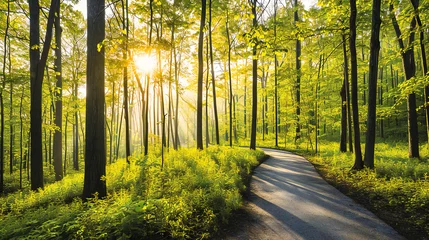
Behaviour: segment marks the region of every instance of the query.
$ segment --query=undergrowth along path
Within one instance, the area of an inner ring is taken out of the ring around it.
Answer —
[[[263,149],[270,157],[255,170],[251,180],[249,198],[245,208],[248,216],[245,223],[233,234],[228,239],[341,239],[405,239],[393,229],[369,211],[346,196],[322,179],[311,164],[303,157],[281,150]]]

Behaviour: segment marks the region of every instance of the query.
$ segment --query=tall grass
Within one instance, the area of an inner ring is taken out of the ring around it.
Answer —
[[[44,190],[36,192],[17,192],[1,198],[0,225],[0,239],[26,238],[31,239],[102,239],[183,238],[208,238],[220,225],[226,223],[234,210],[241,206],[242,198],[240,194],[245,188],[244,182],[251,170],[264,155],[262,151],[254,151],[238,148],[212,147],[203,151],[184,149],[177,151],[170,151],[166,156],[161,171],[161,156],[153,154],[145,157],[139,156],[131,158],[131,164],[127,165],[123,159],[107,167],[106,179],[109,192],[108,197],[102,200],[96,198],[88,201],[83,201],[78,197],[82,191],[83,173],[76,173],[65,177],[63,181],[47,185]]]

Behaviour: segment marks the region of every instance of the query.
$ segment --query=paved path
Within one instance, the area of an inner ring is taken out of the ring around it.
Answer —
[[[317,240],[330,239],[403,239],[397,232],[370,212],[343,194],[323,180],[308,161],[301,157],[285,151],[266,149],[262,149],[271,157],[258,167],[255,171],[251,181],[249,201],[246,207],[248,213],[246,226],[238,228],[230,239],[313,239]]]

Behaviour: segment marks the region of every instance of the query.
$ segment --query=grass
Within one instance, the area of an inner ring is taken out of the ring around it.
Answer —
[[[27,191],[11,193],[1,198],[0,217],[0,239],[135,239],[163,239],[167,238],[188,239],[203,239],[209,237],[218,230],[221,225],[227,223],[233,211],[239,208],[243,202],[241,194],[245,189],[245,182],[252,169],[264,155],[262,151],[253,151],[239,148],[211,147],[203,151],[192,149],[184,149],[177,151],[171,151],[166,155],[162,171],[161,170],[161,159],[159,155],[153,154],[146,157],[140,156],[133,157],[129,166],[122,160],[108,166],[106,180],[109,193],[107,198],[102,200],[95,198],[89,201],[82,201],[79,197],[82,191],[83,173],[68,174],[62,181],[47,185],[44,190],[36,192]]]

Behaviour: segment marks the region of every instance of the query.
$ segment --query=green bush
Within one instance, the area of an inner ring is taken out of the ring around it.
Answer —
[[[106,179],[109,192],[108,197],[102,200],[96,198],[85,202],[80,199],[79,195],[82,191],[83,173],[77,173],[66,176],[62,181],[47,185],[44,190],[36,192],[19,192],[7,195],[1,199],[0,226],[0,239],[129,239],[142,239],[173,238],[182,239],[207,238],[223,224],[227,223],[232,212],[241,206],[242,200],[240,192],[245,190],[245,181],[252,169],[264,155],[262,151],[252,151],[247,149],[222,147],[211,147],[203,151],[193,149],[171,150],[165,157],[161,172],[162,160],[160,156],[153,154],[145,157],[136,155],[128,166],[123,159],[107,167]]]

